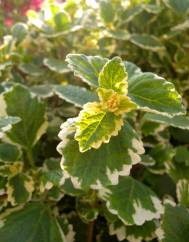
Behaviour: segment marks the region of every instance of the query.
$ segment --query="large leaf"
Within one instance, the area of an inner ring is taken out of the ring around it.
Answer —
[[[73,138],[73,134],[67,137],[62,137],[63,142],[59,147],[59,151],[63,155],[62,162],[62,166],[65,174],[69,175],[74,183],[75,180],[79,186],[85,189],[93,188],[94,189],[98,189],[111,184],[118,184],[118,180],[119,176],[125,176],[129,174],[133,164],[137,164],[141,160],[139,155],[144,152],[143,146],[138,136],[129,124],[126,122],[122,129],[116,137],[112,137],[108,144],[103,144],[100,148],[96,150],[92,149],[84,153],[80,153],[78,144]],[[65,130],[63,136],[67,132]],[[90,176],[88,175],[90,172]]]
[[[150,120],[151,121],[165,124],[171,126],[183,129],[187,129],[188,131],[189,127],[189,117],[182,115],[171,117],[166,116],[158,114],[154,114],[148,113],[149,114],[145,114],[143,118],[146,120]]]
[[[83,110],[80,113],[78,119],[76,123],[76,132],[75,139],[79,142],[80,152],[84,152],[92,148],[99,148],[102,143],[108,143],[111,137],[112,136],[116,136],[121,128],[123,124],[123,120],[121,115],[116,116],[114,113],[110,112],[103,111],[100,104],[95,102],[93,103],[88,103],[83,106]]]
[[[127,94],[127,86],[128,88],[127,79],[127,73],[124,64],[121,59],[120,57],[114,57],[114,58],[110,60],[105,64],[103,68],[99,74],[99,80],[98,78],[99,86],[102,88],[111,89],[120,94]]]
[[[185,110],[182,104],[181,103],[181,98],[180,96],[175,89],[173,84],[158,76],[152,73],[147,72],[132,76],[128,81],[129,85],[128,95],[137,105],[143,109],[156,112],[165,113],[172,115],[176,115],[181,114],[185,112]]]
[[[152,190],[138,181],[131,177],[120,177],[118,185],[114,186],[110,186],[107,188],[102,189],[99,193],[99,196],[103,198],[106,202],[107,207],[112,214],[116,214],[125,224],[132,225],[136,224],[137,225],[141,225],[145,222],[157,218],[159,218],[162,212],[162,206],[160,201]]]
[[[163,219],[162,229],[163,231],[163,236],[159,235],[159,240],[160,238],[162,242],[188,242],[189,234],[189,229],[188,231],[189,225],[189,214],[188,209],[181,206],[176,206],[174,207],[170,205],[166,205],[165,211]]]
[[[154,51],[160,51],[165,49],[165,48],[158,38],[155,37],[155,36],[144,34],[132,34],[130,37],[130,41],[134,44],[140,47],[140,48],[149,50]]]
[[[60,85],[55,85],[54,88],[55,92],[60,98],[65,100],[79,107],[81,107],[85,104],[89,102],[99,101],[98,100],[98,98],[96,94],[95,93],[88,90],[86,88],[72,85],[64,85],[66,86]]]
[[[46,127],[45,108],[45,104],[36,97],[32,96],[28,89],[21,85],[16,85],[8,91],[4,93],[3,97],[5,102],[5,110],[8,115],[17,116],[21,118],[21,122],[15,124],[13,128],[7,134],[12,141],[21,145],[24,147],[31,148],[41,136],[44,132]]]
[[[49,208],[41,203],[31,203],[26,205],[23,209],[21,208],[13,210],[1,215],[1,219],[0,234],[1,242],[24,242],[28,241],[33,242],[66,242],[62,231],[57,221],[51,214]]]
[[[83,54],[69,54],[68,56],[67,54],[66,61],[68,62],[69,66],[76,76],[80,77],[83,81],[94,87],[97,87],[98,85],[98,77],[99,73],[107,61],[108,60],[99,56],[86,56]]]

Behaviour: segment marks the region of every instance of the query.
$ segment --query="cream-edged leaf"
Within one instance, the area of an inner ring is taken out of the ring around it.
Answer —
[[[22,204],[25,203],[31,199],[32,193],[34,190],[34,183],[31,177],[27,175],[22,173],[18,173],[18,174],[14,176],[9,178],[7,185],[7,190],[8,200],[13,206],[18,204]]]
[[[68,67],[73,71],[75,75],[79,77],[85,82],[93,87],[98,87],[98,77],[99,73],[103,67],[104,65],[108,60],[108,59],[100,57],[101,56],[87,56],[83,54],[69,54],[68,56],[67,54],[66,60],[68,63]]]
[[[87,190],[91,188],[96,189],[100,189],[108,185],[114,185],[118,184],[119,176],[126,176],[130,174],[130,171],[133,165],[139,163],[141,159],[140,155],[144,153],[144,149],[141,141],[137,134],[129,124],[130,123],[125,122],[124,126],[116,137],[112,137],[108,144],[104,144],[98,149],[92,149],[82,153],[79,150],[79,146],[77,142],[73,139],[74,131],[70,133],[69,130],[66,137],[66,131],[64,128],[64,136],[59,136],[64,140],[60,143],[58,151],[62,154],[62,159],[61,164],[63,171],[63,173],[70,177],[73,183],[76,187],[82,188]]]
[[[128,79],[128,95],[132,100],[134,102],[142,109],[148,111],[159,113],[165,113],[165,114],[174,116],[175,115],[183,114],[185,113],[185,109],[181,102],[181,98],[177,91],[176,90],[173,84],[167,81],[163,78],[155,74],[148,72],[144,73],[143,73],[135,75]]]
[[[98,101],[98,99],[97,95],[93,92],[89,90],[85,89],[87,88],[71,85],[64,85],[66,86],[60,85],[54,85],[54,90],[56,95],[57,94],[59,98],[63,99],[68,102],[72,103],[76,106],[81,107],[85,104],[89,102],[93,102]]]
[[[116,186],[110,186],[99,191],[99,196],[106,201],[107,207],[111,213],[116,215],[127,225],[141,225],[148,221],[159,218],[163,211],[162,205],[159,199],[153,191],[149,188],[140,182],[131,177],[120,177],[119,182]]]
[[[107,62],[106,63],[103,68],[99,74],[99,78],[98,80],[100,88],[111,89],[120,94],[127,94],[128,85],[127,80],[128,76],[126,71],[125,66],[120,57],[114,57],[114,58],[110,60]]]
[[[83,106],[83,109],[80,113],[78,119],[76,123],[76,130],[75,139],[79,142],[80,152],[84,152],[92,148],[96,149],[100,147],[102,143],[108,143],[111,137],[112,136],[116,136],[121,128],[123,124],[123,119],[121,115],[116,116],[116,115],[110,112],[103,111],[101,105],[98,103],[94,102],[92,103],[88,103]]]

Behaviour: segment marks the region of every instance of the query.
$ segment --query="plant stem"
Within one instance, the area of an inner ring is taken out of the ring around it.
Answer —
[[[28,160],[30,166],[33,167],[34,167],[34,162],[35,164],[32,152],[32,150],[28,148],[26,152],[26,153]]]
[[[89,223],[87,229],[87,242],[93,242],[93,234],[95,221],[93,221]]]

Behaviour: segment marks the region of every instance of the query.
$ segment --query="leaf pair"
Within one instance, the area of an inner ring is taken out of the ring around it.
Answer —
[[[123,124],[123,114],[137,108],[137,105],[133,102],[126,96],[128,88],[127,79],[127,73],[124,65],[122,61],[119,57],[116,57],[106,63],[100,72],[98,80],[99,86],[97,90],[100,102],[96,102],[88,103],[82,107],[84,108],[80,113],[78,119],[76,123],[76,132],[75,139],[79,142],[80,150],[81,152],[85,152],[91,148],[99,148],[102,143],[108,143],[111,137],[117,135]]]

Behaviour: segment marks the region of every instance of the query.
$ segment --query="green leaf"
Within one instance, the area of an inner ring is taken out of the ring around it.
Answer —
[[[83,106],[83,110],[80,113],[78,119],[76,123],[76,130],[75,139],[79,142],[80,152],[84,152],[92,148],[96,149],[100,147],[102,143],[108,143],[111,137],[112,136],[116,136],[121,128],[123,124],[122,116],[121,115],[117,116],[111,112],[107,112],[103,111],[100,104],[95,102],[93,103],[88,103]]]
[[[177,196],[177,200],[178,198],[179,204],[180,204],[187,207],[189,206],[189,184],[188,180],[184,179],[180,180],[179,180],[177,184],[176,190]]]
[[[1,215],[1,221],[0,234],[1,242],[24,242],[28,241],[35,242],[66,242],[64,237],[63,232],[55,217],[51,213],[51,212],[47,206],[40,203],[33,203],[35,202],[27,204],[24,208],[16,208],[8,211]]]
[[[8,116],[6,117],[0,117],[0,132],[2,132],[2,133],[7,131],[8,130],[12,128],[12,125],[16,124],[22,120],[18,117],[14,117]]]
[[[35,64],[31,63],[26,63],[28,64],[21,64],[19,67],[20,70],[26,74],[29,75],[36,77],[43,76],[45,72],[44,73],[44,69],[43,69],[39,66]]]
[[[176,127],[182,129],[187,129],[188,131],[189,127],[189,117],[182,115],[171,117],[166,116],[159,114],[155,114],[147,113],[149,114],[145,114],[143,118],[146,120],[149,120],[154,122],[161,123],[171,126]]]
[[[157,14],[160,13],[161,9],[160,5],[156,4],[144,4],[142,5],[144,10],[149,13]]]
[[[120,177],[118,185],[114,186],[110,186],[99,191],[99,196],[106,201],[107,207],[112,214],[116,214],[125,224],[130,225],[140,225],[144,224],[144,222],[160,218],[162,211],[162,206],[160,201],[152,190],[138,181],[131,177]]]
[[[62,99],[75,105],[79,107],[83,107],[83,105],[89,102],[93,102],[98,101],[98,98],[96,94],[95,93],[88,90],[86,88],[72,85],[64,85],[66,86],[60,85],[54,85],[54,89],[56,94]]]
[[[15,145],[6,143],[2,143],[1,145],[0,143],[0,161],[6,161],[11,162],[18,161],[18,160],[20,156],[20,150]]]
[[[108,144],[103,144],[100,148],[96,150],[92,149],[84,153],[80,153],[78,144],[73,138],[74,132],[70,133],[65,137],[67,131],[63,129],[60,133],[59,137],[63,140],[60,144],[58,148],[59,152],[63,155],[61,164],[64,171],[64,174],[68,174],[71,178],[76,187],[80,187],[84,189],[90,189],[88,188],[99,189],[111,184],[115,185],[118,184],[118,180],[119,176],[124,176],[129,175],[132,165],[139,163],[141,159],[139,155],[145,152],[141,141],[136,133],[126,121],[125,124],[119,133],[117,137],[112,137]],[[90,176],[88,175],[90,172]]]
[[[189,149],[188,151],[187,147],[183,146],[177,146],[176,149],[176,153],[174,159],[174,161],[178,163],[182,163],[186,165],[187,166],[189,166]]]
[[[140,68],[136,65],[133,63],[128,61],[124,61],[124,64],[128,75],[128,79],[131,79],[134,75],[141,74],[142,72]]]
[[[154,221],[148,221],[143,224],[144,225],[138,226],[134,225],[130,226],[126,226],[119,220],[117,220],[115,221],[109,225],[109,231],[110,235],[116,235],[118,241],[122,241],[122,240],[126,239],[130,242],[137,241],[137,242],[148,241],[151,239],[155,238],[155,233],[154,233],[156,229],[156,225]]]
[[[22,23],[17,23],[11,28],[11,32],[14,38],[15,38],[19,41],[22,41],[24,39],[28,32],[28,26],[26,24]]]
[[[16,115],[21,118],[21,122],[15,124],[13,128],[7,134],[10,139],[14,142],[19,144],[26,148],[30,148],[34,145],[44,132],[47,126],[45,114],[45,104],[36,97],[31,95],[30,91],[26,87],[17,84],[12,88],[8,91],[3,94],[5,105],[5,110],[7,114],[12,116]]]
[[[81,54],[70,54],[66,56],[66,61],[67,61],[69,65],[67,66],[73,71],[74,71],[75,76],[77,76],[79,77],[85,82],[93,87],[98,87],[98,77],[99,73],[102,69],[104,65],[107,61],[108,59],[103,58],[99,56],[88,56]]]
[[[134,44],[143,49],[154,51],[160,51],[165,50],[165,48],[158,38],[152,35],[144,34],[133,34],[131,35],[129,40]]]
[[[8,197],[7,199],[13,206],[19,204],[25,203],[31,199],[32,193],[34,190],[34,183],[31,177],[22,173],[21,173],[12,177],[8,180],[7,189],[7,193]]]
[[[189,223],[189,214],[188,209],[181,206],[176,206],[174,207],[170,205],[166,205],[164,214],[163,221],[161,229],[163,230],[163,238],[159,234],[159,240],[160,238],[162,242],[188,242],[189,234],[189,229],[188,231]]]
[[[101,18],[104,22],[106,24],[112,23],[114,20],[115,14],[115,10],[113,8],[112,2],[109,0],[101,0],[100,3],[99,8],[100,6],[100,16]]]
[[[43,64],[47,67],[52,71],[56,72],[60,74],[62,74],[70,72],[69,68],[68,68],[66,63],[63,61],[58,59],[52,58],[46,58],[43,60]]]
[[[136,5],[136,6],[128,8],[125,10],[123,12],[121,17],[122,19],[121,25],[127,23],[131,21],[143,11],[143,9],[141,5]]]
[[[63,11],[56,13],[56,15],[54,17],[55,27],[56,31],[63,31],[68,30],[71,26],[71,21],[70,17],[67,12]]]
[[[176,13],[181,14],[181,15],[186,13],[188,11],[189,7],[189,0],[178,0],[180,1],[176,0],[163,0],[166,5],[170,8],[174,10]]]
[[[120,29],[110,30],[109,29],[103,32],[106,37],[108,37],[118,40],[129,40],[130,36],[129,32],[125,30]]]
[[[36,85],[32,86],[30,90],[37,96],[41,98],[48,98],[53,96],[54,94],[53,86],[51,85],[45,84],[43,85]]]
[[[99,74],[99,78],[98,80],[100,88],[111,89],[120,94],[127,94],[127,86],[128,88],[127,79],[127,73],[124,64],[121,59],[120,57],[114,57],[114,58],[108,61],[103,67]]]
[[[182,104],[181,102],[181,98],[180,96],[175,89],[174,85],[161,77],[149,72],[145,72],[147,73],[143,73],[136,75],[132,76],[128,81],[129,85],[128,95],[132,100],[134,102],[140,107],[145,110],[153,112],[163,113],[171,115],[176,115],[185,113],[185,109]]]
[[[89,223],[91,221],[95,221],[93,220],[97,219],[99,212],[97,207],[93,206],[93,205],[90,200],[90,197],[86,196],[86,197],[84,196],[82,197],[78,197],[76,201],[76,206],[77,212],[79,216],[84,222]]]

